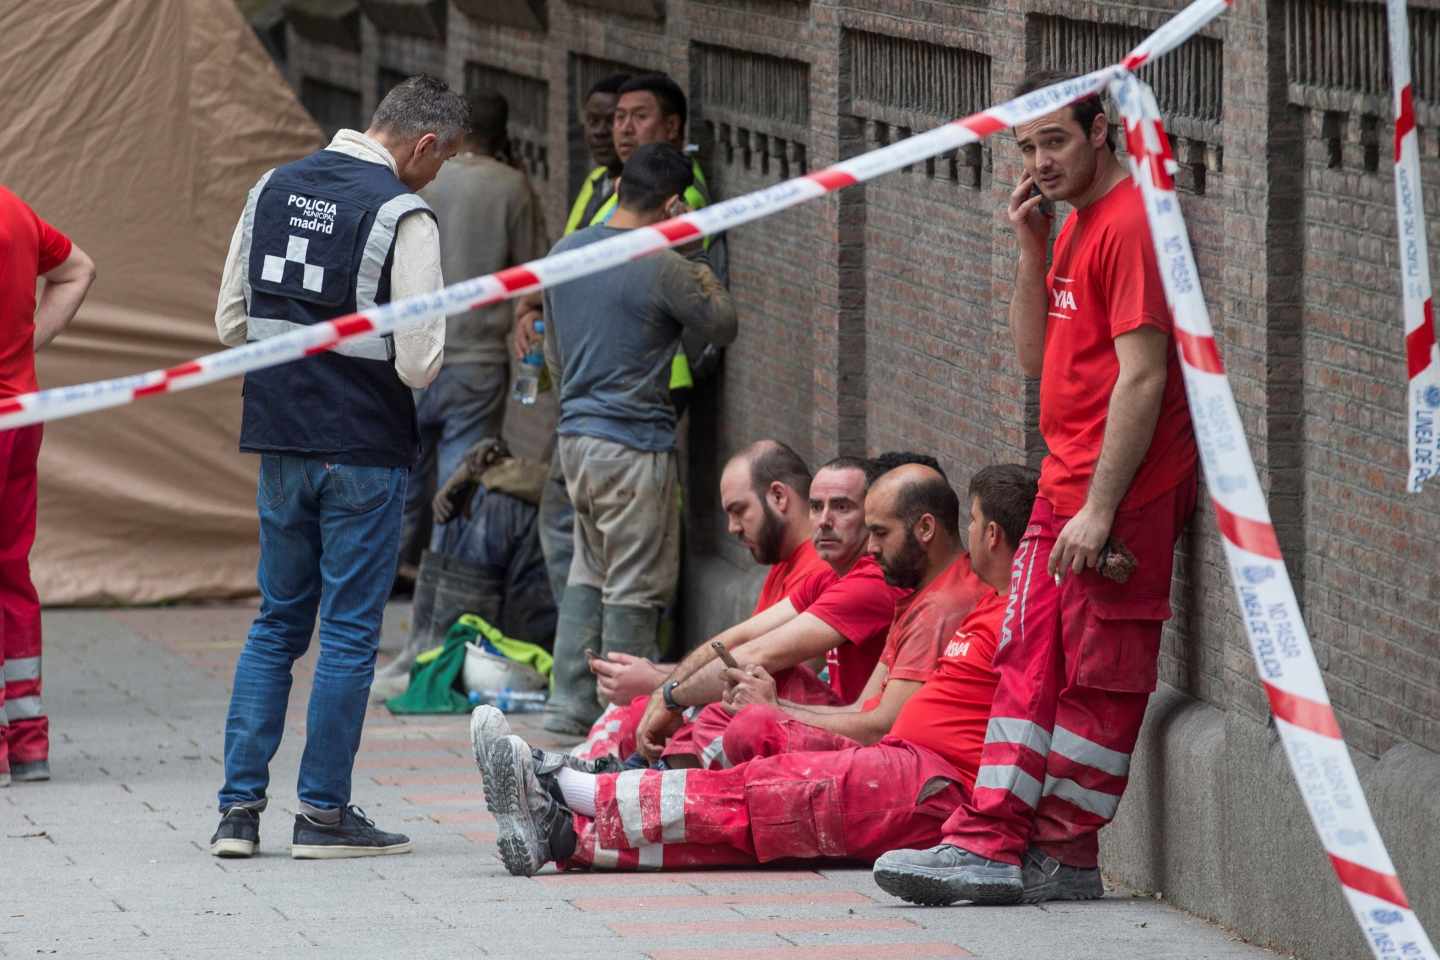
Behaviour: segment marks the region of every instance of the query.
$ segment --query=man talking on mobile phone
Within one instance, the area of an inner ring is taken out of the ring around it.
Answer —
[[[877,860],[874,877],[883,889],[910,902],[1002,904],[1095,899],[1104,894],[1098,862],[1098,832],[1116,814],[1150,694],[1155,688],[1163,622],[1168,619],[1174,546],[1195,505],[1197,452],[1167,306],[1139,190],[1113,152],[1110,125],[1099,95],[1091,95],[1014,128],[1024,174],[1009,198],[1007,214],[1017,239],[1017,271],[1008,316],[1020,371],[1040,380],[1039,426],[1049,452],[1042,463],[1034,509],[1014,557],[1009,603],[993,662],[999,678],[973,792],[945,825],[943,843],[927,850],[894,850]],[[1072,209],[1046,259],[1052,220],[1042,210],[1044,200],[1068,202]],[[1022,81],[1018,96],[1066,79],[1063,74],[1041,73]]]
[[[669,395],[670,366],[685,331],[723,347],[735,339],[737,327],[734,304],[698,245],[686,257],[670,249],[544,292],[546,362],[559,373],[558,454],[575,509],[575,554],[559,610],[549,730],[583,735],[601,711],[584,653],[587,648],[653,658],[656,654],[659,617],[675,591],[679,560],[679,515],[675,507],[677,468],[675,453],[676,412]],[[616,210],[610,219],[566,236],[551,251],[558,255],[689,211],[681,198],[694,179],[689,161],[669,143],[653,143],[636,148],[623,167]]]

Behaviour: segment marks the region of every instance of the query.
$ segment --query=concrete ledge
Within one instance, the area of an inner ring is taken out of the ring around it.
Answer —
[[[1247,939],[1313,960],[1348,960],[1368,953],[1308,817],[1273,726],[1195,701],[1173,689],[1163,688],[1154,695],[1134,758],[1131,783],[1115,823],[1102,836],[1102,858],[1106,872],[1141,890],[1158,892],[1179,907],[1229,926]],[[1374,814],[1419,916],[1432,931],[1440,924],[1440,893],[1428,879],[1440,874],[1440,842],[1435,841],[1435,824],[1440,822],[1440,756],[1408,743],[1391,748],[1379,761],[1351,753]]]
[[[1163,688],[1153,696],[1133,759],[1130,785],[1114,825],[1102,833],[1102,861],[1106,870],[1138,889],[1162,893],[1173,902],[1209,919],[1222,919],[1224,894],[1221,830],[1224,818],[1225,714],[1170,688]]]
[[[693,649],[715,634],[749,617],[769,568],[751,563],[741,569],[720,554],[692,554],[685,558],[682,583],[683,601],[681,623],[685,651]],[[684,651],[675,651],[677,656]]]

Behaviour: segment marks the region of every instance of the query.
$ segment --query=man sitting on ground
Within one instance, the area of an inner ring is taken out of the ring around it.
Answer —
[[[773,681],[787,699],[798,703],[839,705],[859,698],[881,657],[897,605],[908,597],[910,590],[888,584],[878,563],[864,552],[867,538],[865,507],[870,462],[842,456],[821,467],[812,483],[809,502],[816,549],[834,571],[834,576],[814,575],[795,589],[774,611],[777,619],[787,607],[796,612],[792,620],[751,640],[732,629],[716,639],[730,648],[737,663],[762,671],[779,671]],[[725,665],[708,645],[692,653],[652,698],[640,726],[639,750],[649,760],[663,753],[669,766],[692,766],[713,760],[718,737],[703,726],[685,724],[682,715],[689,709],[718,701],[725,691]],[[827,659],[828,684],[820,680],[806,664],[822,655]],[[768,612],[757,619],[764,621],[773,615]]]
[[[926,684],[901,708],[893,733],[876,744],[833,751],[764,757],[727,770],[643,770],[596,776],[568,767],[564,756],[533,749],[511,733],[501,712],[479,707],[472,720],[472,738],[490,809],[497,817],[501,857],[512,874],[529,876],[553,859],[563,868],[651,869],[750,864],[781,859],[845,858],[871,860],[890,848],[932,844],[951,808],[973,788],[996,680],[991,661],[1000,635],[1014,552],[1034,503],[1037,473],[1021,465],[1001,465],[981,470],[970,483],[969,559],[988,590],[958,627],[946,621],[944,656]]]
[[[776,673],[776,682],[787,698],[805,703],[840,703],[860,689],[880,655],[897,603],[906,593],[888,585],[874,562],[863,555],[866,535],[862,505],[868,483],[867,462],[843,457],[820,468],[810,486],[809,506],[815,547],[829,569],[811,575],[780,602],[714,638],[746,663],[763,664]],[[649,699],[637,733],[637,746],[645,761],[657,760],[670,737],[682,728],[685,710],[718,701],[724,690],[724,666],[709,643],[690,653]],[[827,684],[806,664],[834,650],[836,659]],[[681,753],[696,753],[688,739]]]
[[[709,706],[694,719],[692,741],[704,745],[698,756],[703,765],[724,767],[773,753],[839,749],[875,743],[888,734],[900,709],[931,673],[945,639],[989,589],[971,567],[969,556],[959,543],[959,500],[942,475],[929,467],[907,463],[877,480],[864,502],[870,553],[891,585],[917,591],[901,609],[887,633],[884,651],[861,692],[843,705],[805,704],[784,696],[761,664],[745,664],[727,671],[726,703]],[[668,766],[688,765],[675,749],[665,751]]]
[[[760,440],[733,456],[726,464],[720,478],[720,494],[730,533],[744,545],[758,564],[771,566],[751,615],[757,615],[785,599],[795,587],[816,572],[834,573],[814,550],[808,504],[812,473],[803,460],[788,446],[774,439]],[[667,679],[675,666],[619,653],[590,660],[591,671],[596,675],[598,693],[611,704],[591,728],[588,738],[571,752],[578,758],[589,760],[613,757],[618,761],[635,753],[636,732],[651,693]]]

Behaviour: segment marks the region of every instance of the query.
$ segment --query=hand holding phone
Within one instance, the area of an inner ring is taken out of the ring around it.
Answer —
[[[1047,217],[1053,218],[1055,211],[1054,202],[1043,195],[1038,186],[1032,178],[1029,197],[1036,197],[1040,198],[1039,209],[1042,214]]]

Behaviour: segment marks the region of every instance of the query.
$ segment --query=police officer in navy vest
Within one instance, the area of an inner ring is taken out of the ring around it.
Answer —
[[[259,455],[260,608],[237,664],[225,735],[225,782],[219,793],[221,820],[209,847],[214,856],[250,857],[257,848],[259,814],[267,806],[268,766],[283,736],[293,662],[307,650],[318,613],[320,649],[309,703],[291,853],[294,858],[323,859],[409,852],[408,837],[379,830],[351,801],[351,779],[378,648],[383,607],[394,579],[407,474],[419,451],[412,388],[424,388],[441,369],[445,317],[435,316],[388,336],[364,337],[322,354],[245,375],[240,448]],[[439,80],[423,76],[406,79],[383,98],[366,133],[342,129],[324,150],[266,173],[250,192],[227,256],[216,315],[217,332],[227,345],[258,341],[442,286],[435,216],[416,194],[456,152],[470,121],[466,101]]]

